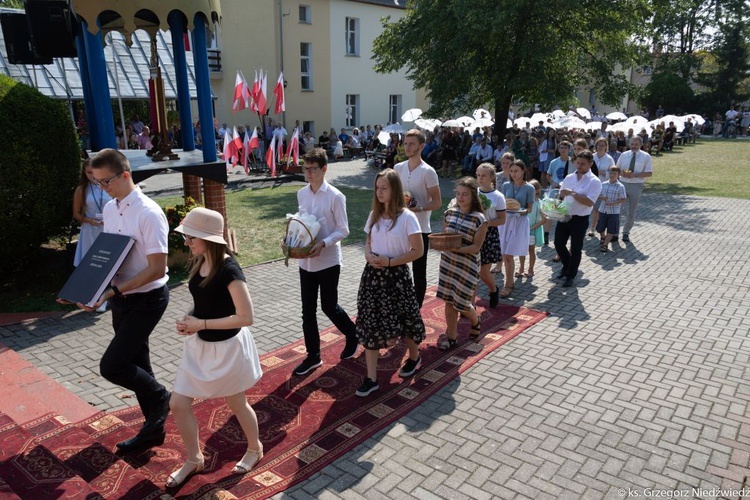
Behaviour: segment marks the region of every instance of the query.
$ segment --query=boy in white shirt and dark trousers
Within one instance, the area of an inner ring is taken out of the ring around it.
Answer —
[[[304,338],[308,357],[294,369],[294,375],[304,375],[323,364],[320,355],[320,339],[317,318],[317,304],[319,295],[323,312],[346,338],[345,347],[340,356],[341,359],[353,358],[357,350],[356,327],[347,313],[338,303],[338,285],[342,260],[340,241],[346,238],[349,232],[345,195],[324,180],[327,169],[327,156],[324,149],[316,148],[303,156],[305,177],[309,184],[297,192],[298,205],[301,211],[314,215],[320,224],[317,240],[308,257],[299,260],[299,266]]]
[[[621,205],[626,201],[626,193],[624,185],[618,181],[620,171],[619,167],[614,166],[609,168],[609,181],[602,184],[602,190],[599,199],[601,202],[598,209],[599,213],[599,217],[596,229],[601,238],[601,243],[600,248],[602,253],[608,252],[608,247],[614,235],[617,235],[619,231],[619,224]]]

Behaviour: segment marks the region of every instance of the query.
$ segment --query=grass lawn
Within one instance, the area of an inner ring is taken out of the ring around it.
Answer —
[[[646,183],[646,191],[673,194],[750,199],[750,191],[744,182],[745,175],[750,174],[750,140],[714,139],[698,139],[698,145],[675,146],[673,152],[665,152],[658,156],[653,156],[654,174]]]

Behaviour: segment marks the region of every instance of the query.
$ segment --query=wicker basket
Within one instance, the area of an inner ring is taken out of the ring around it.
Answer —
[[[461,247],[462,239],[460,233],[446,233],[433,233],[429,235],[430,248],[439,251],[447,251],[456,249]]]
[[[282,240],[282,250],[287,262],[289,258],[298,259],[306,258],[310,253],[313,247],[316,242],[309,229],[301,220],[292,217],[288,219],[286,225],[285,236]],[[311,243],[309,245],[302,247],[291,247],[286,244],[287,237],[288,235],[289,225],[292,220],[296,221],[304,227],[311,239]]]

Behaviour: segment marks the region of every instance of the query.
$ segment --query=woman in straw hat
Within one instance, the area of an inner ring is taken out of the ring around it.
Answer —
[[[178,368],[170,404],[178,429],[187,449],[188,457],[183,467],[171,474],[166,483],[167,487],[179,487],[189,476],[204,470],[204,458],[200,450],[197,422],[192,410],[193,399],[223,397],[239,422],[248,442],[247,451],[231,472],[243,474],[252,469],[263,457],[263,447],[260,443],[257,416],[243,394],[261,378],[262,373],[254,340],[248,328],[253,322],[253,307],[242,270],[236,260],[227,253],[223,216],[215,211],[200,207],[192,210],[175,230],[182,234],[193,258],[189,274],[189,288],[194,301],[194,308],[176,323],[178,334],[185,336],[183,355]]]

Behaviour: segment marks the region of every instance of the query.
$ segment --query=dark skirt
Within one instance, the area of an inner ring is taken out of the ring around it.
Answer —
[[[379,349],[387,347],[389,339],[401,337],[409,338],[419,344],[425,337],[425,327],[416,297],[409,267],[405,265],[379,269],[374,268],[367,263],[362,274],[357,300],[358,312],[356,323],[358,341],[367,349]]]
[[[481,260],[481,265],[493,264],[499,261],[501,257],[501,252],[498,228],[495,226],[490,226],[488,228],[484,242],[480,250]]]

